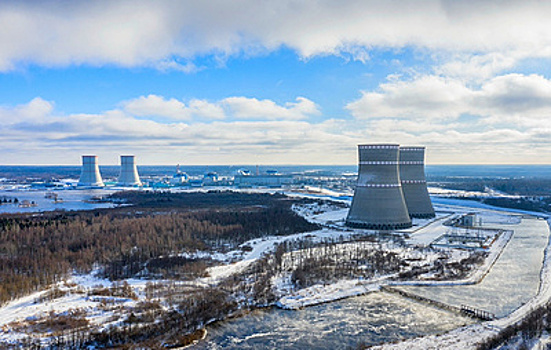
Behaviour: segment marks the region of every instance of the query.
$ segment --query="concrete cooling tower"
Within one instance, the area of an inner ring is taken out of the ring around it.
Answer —
[[[143,186],[140,180],[135,162],[135,157],[132,155],[121,155],[121,170],[120,175],[118,181],[118,185],[123,186]]]
[[[412,225],[403,195],[399,174],[399,145],[391,144],[383,144],[379,145],[358,145],[359,159],[359,170],[358,179],[351,207],[345,224],[352,227],[381,230],[391,230],[407,228]]]
[[[94,155],[82,155],[82,169],[80,178],[78,184],[78,186],[103,187],[104,186],[99,169],[98,161],[98,157]]]
[[[425,147],[400,147],[399,164],[401,185],[404,197],[410,217],[415,218],[432,218],[436,216],[428,193],[424,167],[424,161]]]

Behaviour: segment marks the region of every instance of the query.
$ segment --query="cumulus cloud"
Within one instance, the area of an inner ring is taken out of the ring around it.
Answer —
[[[224,119],[228,117],[235,119],[274,120],[300,120],[320,114],[318,107],[313,101],[303,97],[298,97],[295,102],[288,102],[281,106],[269,99],[259,100],[255,98],[240,97],[230,97],[214,102],[198,99],[192,99],[187,105],[182,101],[172,98],[168,100],[161,96],[155,95],[148,95],[127,101],[122,104],[125,111],[135,116],[160,117],[176,120],[189,120],[193,118],[210,119]]]
[[[149,164],[161,164],[171,162],[185,154],[186,161],[198,164],[211,163],[281,163],[330,162],[329,152],[337,153],[340,160],[345,159],[350,163],[354,161],[355,153],[353,149],[359,139],[336,132],[332,122],[311,123],[303,119],[301,113],[316,113],[317,109],[312,101],[302,98],[281,106],[269,101],[238,97],[238,102],[246,105],[250,103],[256,107],[255,112],[233,112],[226,104],[226,99],[213,103],[202,100],[191,100],[187,105],[180,101],[154,95],[150,95],[123,102],[120,108],[97,114],[82,114],[60,115],[55,112],[52,104],[37,98],[24,105],[0,108],[0,120],[10,117],[13,122],[0,124],[0,132],[3,136],[3,149],[7,151],[5,163],[18,164],[34,157],[37,150],[53,149],[47,160],[64,164],[78,162],[81,152],[93,152],[103,156],[119,152],[131,152],[139,154],[142,161]],[[348,145],[347,153],[342,154],[343,145]],[[267,106],[267,111],[263,114],[261,106]],[[274,112],[280,117],[274,119]],[[189,116],[186,120],[182,115]]]
[[[277,105],[275,102],[267,99],[259,100],[255,98],[237,97],[231,97],[223,100],[222,104],[229,109],[234,116],[238,118],[251,119],[268,119],[275,120],[280,119],[297,120],[304,119],[312,115],[319,115],[320,111],[314,102],[304,97],[298,97],[295,102],[289,102],[282,106]]]
[[[178,119],[185,120],[191,118],[189,111],[183,102],[179,101],[176,99],[172,98],[168,100],[160,96],[154,95],[149,95],[147,96],[142,96],[136,99],[130,100],[123,103],[124,109],[131,114],[138,116],[158,116],[173,119]]]
[[[480,86],[470,87],[461,80],[432,75],[424,76],[409,81],[399,80],[381,84],[378,90],[363,92],[361,98],[348,104],[346,108],[358,119],[391,117],[392,118],[425,119],[444,121],[455,120],[464,115],[484,117],[488,121],[497,121],[525,119],[541,119],[551,117],[551,81],[540,75],[524,75],[515,73],[495,77],[486,81]]]
[[[64,2],[62,7],[58,1],[27,2],[3,1],[0,5],[0,21],[2,28],[0,35],[0,70],[6,71],[27,63],[51,66],[62,66],[74,64],[102,65],[109,64],[131,67],[146,65],[192,72],[197,68],[188,60],[200,55],[217,55],[252,54],[274,50],[282,46],[290,47],[306,58],[314,55],[347,53],[359,60],[369,60],[369,49],[376,47],[389,48],[415,47],[456,52],[526,52],[547,57],[551,55],[551,29],[548,24],[548,14],[551,10],[551,3],[538,1],[460,1],[434,0],[413,2],[404,0],[382,2],[373,0],[339,1],[302,1],[284,0],[272,2],[260,2],[251,0],[231,1],[189,1],[101,0]],[[178,63],[174,57],[184,59],[185,64]]]

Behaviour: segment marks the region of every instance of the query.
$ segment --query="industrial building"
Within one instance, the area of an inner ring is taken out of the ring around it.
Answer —
[[[257,168],[256,175],[251,174],[250,170],[240,169],[234,177],[234,185],[240,187],[272,187],[276,188],[292,184],[294,179],[292,175],[284,175],[280,174],[275,170],[268,170],[264,173],[260,173]]]
[[[82,155],[82,168],[78,186],[95,187],[105,187],[99,170],[98,159],[97,155]]]
[[[418,147],[400,147],[399,154],[399,171],[403,194],[409,214],[411,218],[432,218],[436,216],[429,195],[426,181],[424,165],[425,147],[416,146]]]
[[[142,182],[140,180],[137,168],[135,161],[135,155],[120,155],[121,165],[121,169],[118,181],[118,186],[142,186]]]
[[[351,207],[346,220],[346,224],[352,227],[381,230],[391,230],[409,228],[412,224],[404,198],[400,179],[399,166],[399,144],[379,144],[377,145],[358,145],[359,161],[359,169],[358,178]]]

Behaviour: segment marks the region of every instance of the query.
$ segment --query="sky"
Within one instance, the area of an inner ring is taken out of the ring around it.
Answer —
[[[0,1],[0,165],[78,165],[82,154],[97,154],[101,165],[118,165],[120,154],[134,154],[141,165],[280,164],[356,165],[358,144],[383,143],[426,146],[426,164],[551,164],[551,2],[540,1],[368,0],[274,0],[144,1],[140,0],[52,1]]]

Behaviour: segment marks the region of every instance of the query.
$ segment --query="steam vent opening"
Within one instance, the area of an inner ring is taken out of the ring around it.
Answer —
[[[346,220],[346,224],[351,227],[381,230],[392,230],[409,228],[412,224],[402,190],[399,169],[399,157],[400,147],[396,144],[379,144],[375,145],[358,145],[359,161],[359,167],[358,178],[351,207]]]

